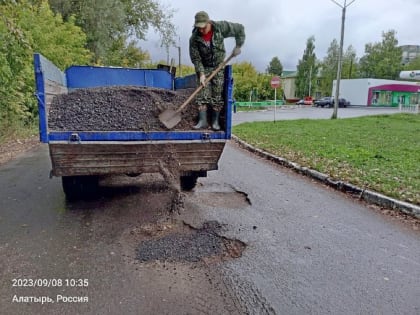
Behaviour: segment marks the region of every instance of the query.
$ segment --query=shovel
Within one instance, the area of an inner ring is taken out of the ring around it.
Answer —
[[[181,112],[192,100],[201,90],[204,86],[200,84],[199,86],[183,104],[179,108],[175,110],[171,109],[167,109],[159,115],[159,119],[166,128],[171,129],[177,125],[181,120]],[[232,54],[223,62],[206,78],[205,83],[206,84],[215,76],[217,72],[221,70],[234,56]]]

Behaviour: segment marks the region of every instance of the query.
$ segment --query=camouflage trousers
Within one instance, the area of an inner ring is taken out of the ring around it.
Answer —
[[[206,86],[197,94],[196,99],[196,103],[199,107],[204,106],[211,106],[213,110],[217,111],[221,111],[223,109],[224,105],[223,90],[224,92],[224,68],[218,72]],[[205,74],[207,78],[215,68],[205,68]],[[198,79],[198,85],[199,83],[199,77]]]

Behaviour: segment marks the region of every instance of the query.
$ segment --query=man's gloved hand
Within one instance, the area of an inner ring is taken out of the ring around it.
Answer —
[[[236,46],[233,50],[232,54],[234,57],[238,56],[241,52],[241,50],[239,46]]]
[[[204,88],[206,84],[206,81],[205,83],[206,78],[205,74],[201,74],[200,77],[200,83]]]

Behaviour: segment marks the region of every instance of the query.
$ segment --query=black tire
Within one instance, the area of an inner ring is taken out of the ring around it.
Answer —
[[[190,191],[196,186],[197,180],[198,177],[195,175],[189,175],[187,176],[181,176],[180,179],[180,185],[182,190],[186,191]]]
[[[62,176],[62,184],[63,190],[68,200],[73,200],[82,199],[94,196],[98,190],[98,186],[99,178],[96,176]]]

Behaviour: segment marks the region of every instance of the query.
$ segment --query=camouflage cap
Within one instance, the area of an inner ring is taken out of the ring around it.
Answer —
[[[210,20],[209,15],[204,11],[199,11],[201,12],[197,12],[195,16],[195,21],[194,26],[200,28],[202,28],[206,26],[206,25]]]

